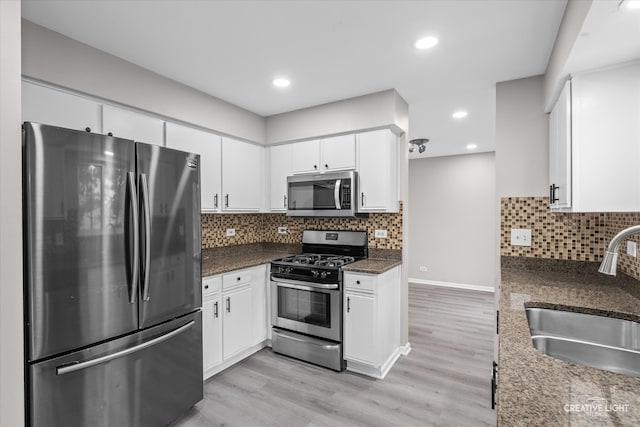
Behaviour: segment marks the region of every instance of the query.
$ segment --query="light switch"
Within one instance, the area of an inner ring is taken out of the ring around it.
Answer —
[[[531,247],[531,229],[511,229],[511,246],[526,246]]]
[[[236,235],[236,230],[234,228],[230,228],[226,230],[226,236],[228,237],[232,237]]]
[[[387,238],[387,231],[385,228],[384,230],[380,229],[376,229],[374,233],[375,238]]]

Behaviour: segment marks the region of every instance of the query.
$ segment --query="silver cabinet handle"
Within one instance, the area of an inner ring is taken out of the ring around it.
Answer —
[[[166,334],[139,345],[111,354],[82,362],[75,362],[56,367],[56,375],[62,375],[84,369],[100,364],[137,352],[160,343],[180,334],[193,326],[195,322],[192,321]]]
[[[225,197],[225,208],[228,208],[229,206],[229,194],[226,194]]]
[[[226,300],[226,310],[229,314],[230,312],[230,297],[227,297]]]
[[[295,280],[289,279],[275,278],[270,279],[279,286],[289,287],[294,289],[307,290],[313,290],[322,289],[333,290],[339,288],[339,284],[321,284],[309,282]]]
[[[147,301],[150,299],[149,294],[149,284],[150,268],[151,248],[150,250],[151,242],[150,211],[148,183],[146,174],[142,173],[140,175],[140,182],[145,225],[144,234],[145,249],[144,256],[144,268],[143,272],[144,274],[142,282],[142,297],[143,301]]]
[[[363,191],[361,194],[361,206],[365,207],[365,195]]]
[[[131,269],[129,301],[133,305],[137,299],[137,292],[139,278],[139,214],[136,187],[136,180],[133,172],[128,172],[127,177],[129,193],[129,206],[131,210],[133,218],[132,222],[133,246],[132,267]]]
[[[350,297],[347,297],[347,312],[350,312]]]
[[[284,201],[283,206],[286,210],[287,206],[287,197],[286,195],[282,196],[284,197]]]
[[[218,303],[217,300],[214,304],[214,317],[217,318],[219,317],[218,307]]]
[[[217,192],[214,196],[214,208],[218,209],[218,195]]]

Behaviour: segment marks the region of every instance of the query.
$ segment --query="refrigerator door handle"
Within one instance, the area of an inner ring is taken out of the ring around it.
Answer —
[[[134,304],[137,299],[137,291],[139,279],[139,271],[140,267],[139,260],[139,212],[138,208],[135,176],[133,172],[127,172],[127,178],[128,182],[130,207],[133,218],[132,222],[133,246],[133,256],[132,263],[131,280],[129,292],[129,300],[130,304]]]
[[[140,182],[144,220],[144,261],[142,283],[142,300],[147,302],[150,298],[149,293],[150,253],[151,255],[150,247],[151,243],[150,218],[150,208],[149,197],[148,182],[146,174],[142,173],[140,175]]]
[[[168,333],[139,345],[111,354],[93,359],[88,360],[81,362],[74,362],[56,367],[56,375],[62,375],[84,369],[100,364],[137,352],[165,341],[191,328],[195,324],[194,320]]]

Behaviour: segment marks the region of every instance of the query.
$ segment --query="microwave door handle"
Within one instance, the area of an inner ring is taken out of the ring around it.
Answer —
[[[335,183],[334,195],[335,201],[335,206],[337,210],[341,209],[340,195],[341,183],[341,179],[337,179]]]

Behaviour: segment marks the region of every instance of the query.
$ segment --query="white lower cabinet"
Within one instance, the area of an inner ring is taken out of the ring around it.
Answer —
[[[205,379],[243,359],[266,345],[267,333],[267,304],[266,291],[267,265],[262,265],[254,267],[235,271],[219,275],[203,278],[203,366]]]
[[[381,379],[384,378],[402,352],[400,344],[400,265],[379,275],[345,272],[344,277],[345,290],[344,295],[344,357],[347,362],[347,370]]]

